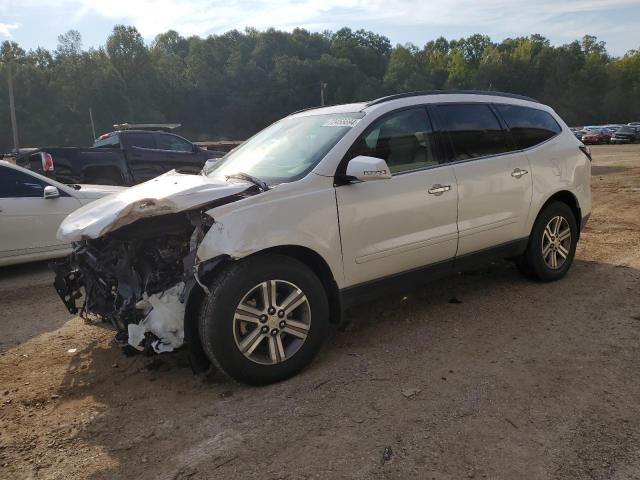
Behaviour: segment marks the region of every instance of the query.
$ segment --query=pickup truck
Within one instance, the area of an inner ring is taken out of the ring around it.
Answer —
[[[18,156],[16,164],[66,184],[88,184],[129,186],[144,182],[173,169],[197,174],[208,160],[222,157],[227,152],[206,150],[179,136],[164,130],[172,127],[141,125],[137,126],[124,124],[113,127],[121,127],[112,132],[101,135],[94,143],[93,147],[43,147]]]

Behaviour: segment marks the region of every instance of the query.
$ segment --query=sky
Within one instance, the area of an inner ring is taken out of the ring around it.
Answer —
[[[617,57],[632,49],[640,49],[640,0],[334,0],[245,0],[0,0],[0,41],[14,40],[27,50],[42,46],[54,50],[59,35],[73,28],[82,34],[84,48],[102,46],[115,24],[134,25],[149,43],[159,33],[172,29],[185,36],[219,34],[234,29],[253,27],[262,30],[272,27],[289,31],[299,26],[312,31],[336,30],[346,25],[355,30],[362,28],[387,36],[393,44],[410,42],[421,47],[428,41],[441,36],[451,39],[478,33],[489,35],[496,42],[505,38],[539,33],[550,39],[553,45],[560,45],[591,34],[606,42],[608,51]]]

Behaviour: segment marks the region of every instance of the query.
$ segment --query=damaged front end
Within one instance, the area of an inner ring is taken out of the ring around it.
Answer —
[[[198,311],[191,311],[188,300],[197,289],[201,299],[208,291],[199,279],[228,257],[223,255],[204,261],[197,260],[196,252],[205,235],[214,223],[214,219],[206,213],[210,209],[261,193],[258,187],[245,184],[217,184],[205,178],[171,172],[151,181],[97,201],[72,213],[60,226],[58,238],[73,242],[73,252],[68,258],[51,264],[56,276],[53,285],[70,313],[79,315],[88,321],[106,322],[117,329],[116,339],[127,353],[145,352],[158,353],[173,351],[185,344],[189,344],[193,369],[202,371],[202,364],[207,361],[202,351],[195,322],[187,322],[186,318],[197,318]],[[194,366],[194,360],[200,363],[200,367]]]
[[[192,285],[197,274],[194,266],[196,248],[213,222],[212,218],[198,211],[190,211],[141,219],[99,238],[75,242],[73,252],[68,258],[51,264],[56,274],[54,286],[70,313],[78,314],[87,320],[96,320],[110,323],[118,330],[117,339],[122,346],[127,345],[137,350],[160,353],[174,350],[184,344],[184,320],[186,285]]]

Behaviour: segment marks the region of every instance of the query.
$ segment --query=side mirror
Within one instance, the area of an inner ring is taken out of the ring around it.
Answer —
[[[355,178],[361,181],[365,181],[391,179],[392,177],[388,166],[384,159],[366,156],[357,156],[350,160],[347,165],[346,173],[347,177]]]
[[[50,199],[57,198],[61,195],[57,187],[53,186],[46,186],[44,189],[44,193],[43,195],[44,199]]]

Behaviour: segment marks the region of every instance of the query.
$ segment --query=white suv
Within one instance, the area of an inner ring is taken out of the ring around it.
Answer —
[[[117,339],[129,348],[163,353],[186,344],[196,370],[212,363],[238,381],[260,384],[282,380],[300,371],[316,354],[331,322],[338,322],[345,307],[410,287],[495,257],[515,259],[524,274],[544,282],[563,278],[572,263],[578,238],[591,210],[590,153],[552,109],[526,97],[492,92],[419,92],[389,96],[370,102],[311,109],[292,114],[255,135],[199,176],[172,172],[76,211],[63,222],[58,233],[60,239],[75,242],[73,256],[57,265],[56,288],[72,314],[80,311],[75,300],[85,293],[81,313],[112,323],[119,331]]]

